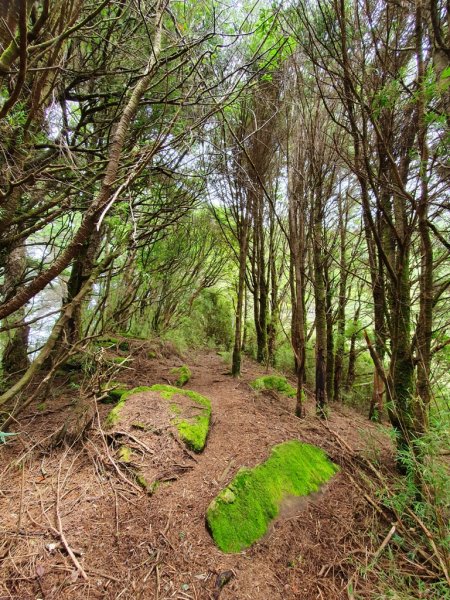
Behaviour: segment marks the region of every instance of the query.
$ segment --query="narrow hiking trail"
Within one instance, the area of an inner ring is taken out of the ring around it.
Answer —
[[[66,418],[68,393],[58,396],[51,408],[40,413],[34,409],[24,419],[21,436],[3,447],[0,508],[3,519],[0,557],[3,563],[0,585],[0,598],[33,598],[178,599],[183,600],[217,598],[224,600],[340,599],[349,597],[349,583],[362,594],[370,582],[356,580],[356,559],[370,551],[371,541],[366,533],[373,524],[371,511],[343,468],[320,492],[309,499],[287,503],[263,540],[240,554],[225,555],[216,548],[205,526],[205,513],[210,502],[242,466],[252,467],[267,458],[273,445],[293,438],[321,446],[338,465],[342,449],[327,427],[338,434],[355,451],[370,452],[376,447],[387,462],[391,451],[386,436],[362,416],[346,408],[335,408],[329,421],[324,425],[314,415],[313,403],[307,404],[308,417],[302,422],[293,416],[294,400],[271,393],[255,393],[248,382],[266,371],[259,365],[247,359],[241,380],[231,378],[223,361],[215,352],[196,352],[183,359],[193,372],[187,387],[209,398],[212,404],[211,426],[205,451],[195,456],[179,444],[162,446],[158,457],[162,483],[151,496],[131,485],[115,459],[102,424],[110,406],[101,405],[87,438],[71,447],[47,448],[45,441],[57,424]],[[172,381],[171,369],[181,362],[174,356],[149,360],[145,352],[136,353],[121,379],[132,387]],[[220,590],[216,582],[224,571],[229,582]],[[19,460],[21,467],[6,466]],[[84,573],[74,567],[77,560]]]

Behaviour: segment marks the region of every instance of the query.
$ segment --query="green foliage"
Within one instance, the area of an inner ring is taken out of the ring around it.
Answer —
[[[175,368],[174,367],[171,371],[172,374],[177,374],[178,376],[178,380],[177,378],[176,384],[178,387],[182,387],[191,379],[192,373],[188,366],[186,365],[182,365],[182,366]]]
[[[280,26],[277,11],[273,8],[263,8],[259,11],[258,20],[255,25],[254,34],[250,37],[248,49],[250,56],[257,58],[257,66],[265,71],[261,78],[262,81],[271,81],[272,75],[289,56],[293,54],[297,45],[295,38],[286,34]]]
[[[275,354],[275,362],[277,369],[283,372],[288,373],[292,373],[294,366],[294,354],[290,343],[281,343],[277,348]]]
[[[242,468],[230,484],[209,505],[206,517],[207,523],[215,542],[223,552],[232,553],[238,552],[248,547],[265,534],[269,523],[277,516],[282,499],[288,495],[304,496],[316,491],[337,472],[338,467],[332,463],[321,449],[293,440],[273,447],[268,460],[252,469]]]
[[[201,292],[193,305],[190,313],[180,318],[174,326],[161,337],[172,342],[181,355],[194,348],[219,348],[227,350],[231,349],[233,338],[233,308],[229,299],[218,290],[212,289]]]
[[[450,415],[448,411],[431,417],[429,430],[423,436],[414,440],[410,448],[406,448],[398,453],[406,472],[405,477],[395,483],[394,487],[390,489],[385,488],[380,494],[382,502],[401,516],[404,524],[410,527],[410,531],[415,533],[415,546],[429,548],[434,555],[437,551],[442,558],[450,555],[450,540],[448,526],[448,513],[450,505],[450,478],[447,461],[445,456],[448,451],[448,440],[450,436]],[[425,527],[427,532],[419,526],[411,512],[418,517]],[[434,598],[450,597],[437,594],[429,597]],[[438,581],[436,589],[442,589],[443,579],[441,585]],[[430,547],[430,535],[432,536],[434,547]],[[412,559],[416,551],[412,549]]]
[[[289,397],[296,397],[296,389],[288,383],[285,377],[273,375],[269,375],[258,378],[254,380],[250,383],[251,387],[256,390],[261,390],[265,389],[277,391]]]

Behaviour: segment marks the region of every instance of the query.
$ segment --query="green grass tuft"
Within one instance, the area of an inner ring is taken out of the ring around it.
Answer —
[[[250,546],[266,533],[269,523],[277,516],[281,502],[285,496],[305,496],[316,491],[338,471],[337,465],[333,464],[321,449],[311,445],[292,440],[273,447],[269,459],[252,469],[244,468],[240,469],[233,481],[212,501],[208,508],[206,518],[208,527],[217,546],[225,553],[236,553]]]
[[[188,366],[186,365],[182,365],[181,367],[175,368],[171,370],[172,375],[173,374],[177,374],[178,378],[176,382],[176,386],[181,387],[182,387],[191,379],[192,373]]]
[[[281,376],[271,375],[267,375],[253,380],[250,384],[253,389],[258,390],[268,389],[277,391],[289,397],[296,397],[296,389],[288,383],[285,377]]]

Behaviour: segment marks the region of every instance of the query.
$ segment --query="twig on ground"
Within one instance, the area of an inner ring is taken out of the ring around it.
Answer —
[[[116,435],[125,436],[129,438],[140,446],[144,448],[148,453],[153,454],[154,454],[154,451],[141,441],[130,433],[123,431],[117,431],[113,433]]]

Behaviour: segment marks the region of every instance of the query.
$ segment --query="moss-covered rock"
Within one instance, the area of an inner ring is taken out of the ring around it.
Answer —
[[[204,448],[209,430],[210,419],[211,415],[211,403],[207,398],[191,390],[181,390],[178,388],[166,385],[154,385],[150,390],[159,392],[162,397],[171,402],[171,411],[176,415],[172,421],[176,427],[180,437],[185,444],[195,452],[201,452]],[[175,395],[181,395],[191,400],[202,408],[199,414],[191,418],[183,418],[178,415],[178,408],[182,409],[176,401]]]
[[[105,421],[105,427],[110,428],[118,423],[120,419],[120,413],[124,406],[126,398],[125,399],[126,394],[123,394],[120,400],[108,414]]]
[[[105,423],[105,427],[110,428],[117,424],[120,420],[120,414],[128,398],[133,395],[144,392],[158,392],[161,397],[170,402],[170,410],[174,416],[172,422],[176,427],[181,440],[191,449],[195,452],[201,452],[204,448],[209,430],[210,419],[211,415],[211,403],[207,398],[191,390],[181,390],[174,386],[156,384],[152,386],[142,386],[134,388],[122,394],[119,401],[107,416]],[[183,406],[175,399],[177,395],[189,399],[199,406],[200,410],[199,414],[192,417],[183,418]],[[132,426],[137,426],[134,422]]]
[[[175,368],[171,370],[171,373],[174,374],[178,375],[178,378],[176,382],[176,386],[181,387],[182,387],[191,380],[192,373],[188,366],[186,365],[182,365],[182,366]]]
[[[264,390],[264,389],[277,391],[289,397],[296,397],[296,389],[290,385],[285,377],[273,375],[269,375],[258,378],[254,380],[250,383],[251,387],[256,390]]]
[[[316,491],[338,471],[337,465],[333,464],[322,450],[312,445],[293,440],[273,447],[271,454],[266,461],[252,469],[242,468],[230,484],[212,501],[207,510],[206,519],[207,525],[217,546],[224,552],[229,553],[238,552],[250,546],[265,534],[271,521],[278,515],[280,504],[285,496],[305,496]]]

